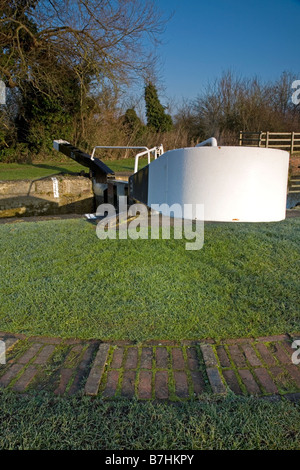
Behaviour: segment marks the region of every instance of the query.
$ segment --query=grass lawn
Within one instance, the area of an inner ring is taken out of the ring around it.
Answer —
[[[270,224],[206,224],[203,250],[185,251],[185,240],[98,240],[94,225],[82,219],[0,224],[0,331],[38,335],[85,338],[145,340],[154,339],[201,339],[209,337],[217,339],[244,336],[262,336],[279,333],[299,331],[299,239],[300,217]],[[57,397],[45,391],[33,391],[23,394],[0,389],[0,450],[114,450],[121,456],[124,450],[176,451],[217,450],[298,450],[300,435],[299,415],[300,405],[282,399],[273,402],[256,398],[229,396],[222,398],[208,396],[202,400],[174,404],[120,400],[104,401],[99,397],[92,398],[87,396]]]
[[[300,246],[299,241],[300,217],[278,223],[254,224],[205,224],[204,247],[198,251],[185,251],[186,240],[98,240],[95,231],[95,226],[82,219],[18,223],[0,225],[1,258],[0,265],[0,330],[33,335],[47,335],[64,337],[95,338],[106,340],[128,339],[136,342],[152,339],[192,339],[261,336],[299,331],[299,295],[300,289],[299,262]]]
[[[298,450],[300,437],[299,406],[286,401],[272,403],[254,398],[230,398],[218,400],[212,398],[205,403],[186,403],[176,406],[163,403],[117,402],[104,402],[97,398],[93,400],[87,397],[61,398],[42,393],[24,396],[1,390],[0,395],[1,404],[0,425],[0,449],[5,450],[129,450],[240,450]]]
[[[26,164],[10,163],[0,163],[0,181],[27,179],[37,179],[59,173],[77,173],[82,171],[89,172],[88,168],[81,165],[70,159],[64,163],[57,161],[47,161],[39,163]],[[134,167],[134,158],[127,158],[129,159],[111,160],[104,161],[113,171],[118,172],[133,171]],[[139,161],[139,168],[147,164],[147,158],[141,158]]]

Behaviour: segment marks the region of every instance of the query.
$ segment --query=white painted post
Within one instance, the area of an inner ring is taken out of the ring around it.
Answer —
[[[295,134],[296,133],[292,132],[291,139],[291,154],[293,154],[294,146],[294,142]]]
[[[5,105],[6,103],[6,87],[5,83],[1,80],[0,81],[0,105]]]
[[[265,146],[267,149],[269,145],[269,131],[267,131],[266,135],[266,139]]]
[[[243,133],[244,132],[240,131],[239,136],[239,146],[242,146],[243,138]]]
[[[6,364],[6,347],[5,342],[1,340],[0,343],[0,364]]]

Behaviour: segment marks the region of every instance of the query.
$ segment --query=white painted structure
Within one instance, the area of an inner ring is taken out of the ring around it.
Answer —
[[[267,222],[284,220],[286,213],[287,187],[288,181],[289,153],[281,150],[247,147],[217,146],[215,141],[209,139],[212,146],[199,146],[191,148],[184,148],[167,151],[149,165],[148,192],[147,206],[165,203],[169,205],[178,204],[183,208],[185,204],[204,204],[204,221],[213,221]]]
[[[165,215],[169,215],[170,206],[178,207],[174,217],[195,218],[195,214],[186,214],[184,205],[204,205],[204,220],[226,222],[232,221],[249,222],[274,222],[284,220],[286,215],[288,184],[289,152],[278,149],[236,146],[218,146],[216,138],[212,137],[198,144],[194,147],[176,149],[165,152],[162,145],[151,148],[146,147],[112,146],[94,146],[91,157],[75,148],[67,155],[92,169],[97,159],[96,168],[106,175],[114,173],[105,164],[94,157],[96,149],[132,149],[141,151],[135,156],[134,172],[129,179],[129,191],[132,198],[143,203]],[[94,185],[96,195],[103,196],[108,181]],[[148,165],[138,170],[139,157],[148,156]],[[64,144],[70,145],[67,141],[54,141],[54,148],[60,151]],[[125,188],[118,185],[117,196],[125,194]],[[165,204],[166,207],[156,208]]]

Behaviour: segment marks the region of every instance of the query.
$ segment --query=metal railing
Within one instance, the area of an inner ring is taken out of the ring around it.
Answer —
[[[138,164],[139,158],[145,155],[149,156],[148,157],[148,164],[150,163],[151,159],[151,154],[154,154],[154,159],[155,159],[164,153],[163,145],[162,144],[159,146],[157,146],[150,149],[148,147],[144,146],[95,146],[93,149],[91,156],[91,160],[95,159],[94,158],[95,153],[96,149],[114,149],[135,150],[143,150],[143,151],[136,154],[135,157],[134,173],[138,172]]]

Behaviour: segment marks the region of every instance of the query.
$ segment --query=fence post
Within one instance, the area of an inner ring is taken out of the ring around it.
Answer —
[[[262,137],[263,133],[261,130],[259,134],[258,147],[261,147]]]
[[[265,147],[268,148],[269,144],[269,131],[267,131],[266,134],[266,138]]]
[[[295,134],[296,133],[292,132],[291,139],[291,154],[293,153],[294,147],[294,140]]]
[[[242,146],[243,134],[242,130],[241,132],[240,130],[239,139],[239,146]]]

